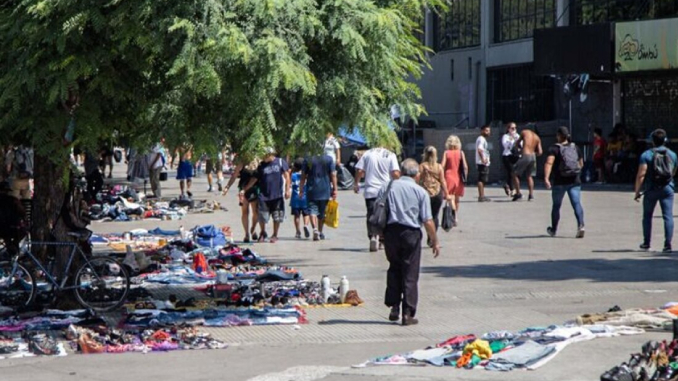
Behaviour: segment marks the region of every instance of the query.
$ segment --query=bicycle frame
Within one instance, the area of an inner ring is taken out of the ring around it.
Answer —
[[[53,274],[45,268],[40,260],[36,258],[28,247],[23,247],[20,251],[19,255],[15,256],[13,268],[14,273],[16,270],[16,265],[21,256],[26,255],[45,275],[48,281],[59,291],[76,289],[76,286],[66,286],[66,282],[68,281],[68,275],[76,255],[76,251],[80,253],[80,257],[84,259],[87,264],[91,266],[91,263],[87,257],[78,246],[75,242],[57,242],[35,241],[30,241],[29,246],[35,245],[65,247],[71,247],[68,260],[59,284]],[[98,281],[98,274],[93,274],[96,276]]]

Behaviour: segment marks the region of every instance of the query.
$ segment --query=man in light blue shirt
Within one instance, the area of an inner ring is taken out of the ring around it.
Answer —
[[[437,258],[440,249],[432,216],[429,195],[423,188],[418,185],[419,165],[414,159],[406,159],[401,166],[403,177],[393,181],[387,197],[388,201],[389,213],[388,223],[384,231],[384,242],[386,255],[390,264],[387,275],[387,286],[385,298],[385,304],[392,309],[388,320],[397,321],[400,317],[402,303],[402,325],[408,325],[418,324],[418,320],[414,318],[418,300],[418,281],[420,268],[422,235],[421,228],[423,224],[432,242],[433,254]],[[388,184],[378,192],[381,198],[386,191]]]
[[[651,234],[653,213],[657,203],[660,203],[664,224],[665,239],[663,253],[672,253],[671,245],[674,227],[673,217],[674,183],[673,179],[675,175],[678,158],[674,152],[666,147],[667,135],[664,129],[657,129],[651,133],[651,138],[654,148],[646,151],[641,155],[635,186],[635,200],[639,201],[641,197],[641,187],[644,187],[643,202],[643,242],[639,247],[644,250],[649,250]]]

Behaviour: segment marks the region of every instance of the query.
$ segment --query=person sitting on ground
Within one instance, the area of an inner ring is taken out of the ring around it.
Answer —
[[[299,158],[294,161],[291,177],[292,185],[292,193],[290,203],[291,210],[294,217],[294,223],[296,231],[295,238],[301,239],[301,221],[303,218],[303,227],[305,239],[311,237],[308,225],[310,221],[308,208],[306,186],[302,188],[301,185],[303,174],[304,160],[303,158]]]
[[[526,175],[528,186],[528,201],[534,200],[534,181],[533,177],[536,176],[536,157],[541,156],[543,152],[540,137],[533,131],[526,127],[520,132],[520,136],[515,145],[521,148],[521,156],[515,164],[513,177],[515,193],[512,200],[517,201],[523,198],[520,187],[520,178]]]

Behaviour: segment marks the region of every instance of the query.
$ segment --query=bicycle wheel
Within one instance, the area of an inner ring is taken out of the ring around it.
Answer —
[[[90,308],[96,311],[109,311],[118,307],[123,304],[129,291],[130,281],[127,270],[114,259],[107,257],[95,257],[90,259],[88,263],[84,263],[77,271],[74,282],[76,299],[83,307]]]
[[[23,265],[17,263],[15,269],[12,261],[2,261],[0,264],[0,307],[9,307],[15,309],[27,308],[32,302],[36,292],[36,283],[35,278],[31,272],[26,269]]]

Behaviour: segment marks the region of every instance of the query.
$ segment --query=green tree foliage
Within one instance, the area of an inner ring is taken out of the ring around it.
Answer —
[[[6,0],[0,7],[0,133],[5,142],[33,144],[41,155],[60,158],[66,151],[62,139],[70,119],[69,110],[76,102],[80,105],[75,109],[76,137],[87,146],[112,137],[122,137],[138,145],[146,147],[163,135],[174,144],[191,143],[203,148],[220,139],[231,143],[237,151],[256,151],[266,144],[282,147],[308,147],[341,125],[356,126],[375,144],[388,136],[388,107],[395,103],[415,118],[421,111],[418,88],[409,80],[420,75],[425,52],[415,34],[428,0],[222,0],[180,1],[158,0]]]

